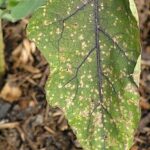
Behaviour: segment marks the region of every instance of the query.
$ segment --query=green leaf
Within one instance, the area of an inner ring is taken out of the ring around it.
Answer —
[[[7,9],[11,9],[16,6],[19,2],[21,2],[22,0],[7,0],[6,4],[7,3]],[[6,0],[5,0],[6,1]]]
[[[51,69],[51,73],[46,88],[47,94],[47,98],[50,104],[54,106],[58,106],[63,109],[68,119],[70,124],[77,134],[79,141],[86,150],[122,150],[129,149],[130,145],[132,142],[132,137],[139,115],[137,104],[138,97],[135,88],[135,84],[132,76],[136,62],[140,52],[139,32],[138,30],[137,23],[131,12],[128,0],[78,0],[74,1],[70,0],[65,1],[57,0],[49,0],[47,4],[37,11],[29,23],[29,36],[32,40],[36,41],[37,45],[49,62]]]
[[[0,0],[0,4],[2,4],[4,0]]]
[[[23,0],[0,0],[0,9],[4,9],[2,10],[6,9],[9,10],[16,6],[18,3],[22,1]]]
[[[5,8],[5,5],[6,1],[4,0],[0,0],[0,9],[1,9]]]
[[[12,22],[14,22],[23,18],[27,17],[27,16],[32,14],[35,10],[44,4],[47,0],[22,0],[18,3],[17,1],[10,1],[9,5],[11,6],[13,5],[16,7],[12,7],[11,12],[10,14],[5,14],[9,16],[9,20],[10,18]]]
[[[138,23],[139,22],[137,9],[135,3],[135,1],[133,0],[129,0],[130,4],[130,7],[133,15],[136,19]]]

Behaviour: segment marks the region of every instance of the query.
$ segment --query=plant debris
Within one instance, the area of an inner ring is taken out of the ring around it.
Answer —
[[[140,99],[139,104],[141,111],[141,117],[138,126],[137,130],[134,137],[134,144],[131,148],[130,150],[150,150],[150,12],[149,14],[150,6],[150,0],[136,0],[137,10],[138,8],[139,20],[140,24],[141,42],[142,47],[141,60],[141,67],[140,82],[139,89]]]
[[[65,150],[77,150],[82,149],[67,121],[64,116],[63,112],[58,108],[53,108],[47,104],[44,88],[47,79],[49,74],[49,65],[36,47],[34,43],[26,38],[26,27],[29,21],[25,19],[24,20],[14,23],[3,21],[3,32],[5,48],[6,69],[6,73],[0,88],[0,150]]]

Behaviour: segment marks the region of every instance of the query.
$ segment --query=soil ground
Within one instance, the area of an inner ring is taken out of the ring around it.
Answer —
[[[26,27],[28,23],[28,20],[24,20],[14,23],[12,23],[3,21],[3,32],[5,48],[6,73],[3,79],[0,83],[0,150],[77,150],[82,149],[79,144],[74,133],[73,132],[64,116],[63,112],[58,108],[53,108],[47,104],[44,87],[49,74],[49,66],[44,58],[36,47],[34,43],[27,39],[26,34]]]

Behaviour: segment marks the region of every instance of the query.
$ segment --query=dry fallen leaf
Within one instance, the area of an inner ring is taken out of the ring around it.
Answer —
[[[7,82],[1,91],[0,96],[0,97],[4,99],[5,101],[12,102],[16,101],[21,97],[22,93],[21,89],[19,88],[21,87],[18,87],[9,82],[8,83]]]
[[[36,51],[36,47],[35,44],[27,39],[24,39],[22,43],[17,47],[16,48],[13,52],[13,54],[12,52],[13,58],[15,62],[15,68],[16,66],[19,67],[21,65],[25,65],[30,62],[32,64],[34,60],[32,54]],[[19,60],[18,58],[19,56]]]
[[[133,145],[130,150],[138,150],[138,147],[135,145]]]

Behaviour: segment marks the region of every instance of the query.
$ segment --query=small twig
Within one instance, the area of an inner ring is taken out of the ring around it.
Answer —
[[[47,104],[46,107],[44,119],[45,122],[47,122],[49,113],[49,104]]]
[[[28,123],[29,124],[31,117],[29,117],[24,123],[22,127],[22,131],[25,137],[25,139],[28,143],[30,147],[34,150],[37,150],[37,146],[35,142],[31,141],[29,137],[28,138],[28,133],[26,131]]]
[[[4,44],[3,40],[2,27],[2,23],[0,19],[0,78],[4,75],[5,71],[5,63],[4,50]]]
[[[63,117],[65,117],[64,114],[61,114],[61,115],[58,120],[57,123],[57,124],[61,124],[62,122],[65,118]]]
[[[10,128],[8,129],[17,128],[19,126],[19,122],[12,122],[8,123],[4,123],[0,124],[0,129],[5,129]]]
[[[43,76],[40,81],[39,86],[42,87],[45,85],[45,81],[49,74],[50,74],[50,69],[48,65],[43,74]]]
[[[25,135],[21,128],[18,126],[16,128],[19,133],[22,140],[23,141],[25,141]]]
[[[50,134],[55,135],[57,134],[50,128],[46,126],[44,126],[44,129],[50,133]]]
[[[141,64],[143,65],[150,66],[150,60],[141,60]]]

